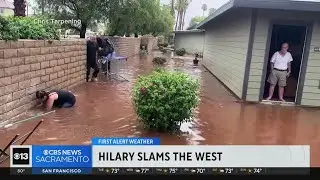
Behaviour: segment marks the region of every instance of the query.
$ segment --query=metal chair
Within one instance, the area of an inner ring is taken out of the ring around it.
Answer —
[[[99,59],[98,61],[100,65],[100,68],[109,79],[113,79],[119,81],[128,81],[126,78],[121,75],[120,76],[119,69],[119,63],[125,61],[127,61],[127,57],[119,56],[117,56],[115,52],[113,52]],[[108,65],[110,62],[110,67],[112,62],[113,64],[114,62],[115,66],[116,67],[112,68],[116,70],[113,72],[110,71],[111,68],[109,70]]]

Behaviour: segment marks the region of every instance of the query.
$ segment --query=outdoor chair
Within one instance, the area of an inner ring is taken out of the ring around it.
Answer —
[[[115,53],[117,52],[114,52],[109,54],[105,56],[104,56],[98,60],[101,69],[108,78],[112,78],[116,80],[121,80],[128,81],[128,80],[119,74],[120,69],[119,67],[119,63],[121,63],[125,61],[127,61],[127,57],[123,56],[120,56]],[[112,71],[111,73],[111,66],[109,70],[108,65],[108,63],[110,63],[110,67],[112,62],[115,66],[112,69],[113,69],[113,73]]]

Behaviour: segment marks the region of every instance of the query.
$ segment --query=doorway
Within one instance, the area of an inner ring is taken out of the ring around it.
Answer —
[[[307,30],[307,26],[283,25],[278,24],[274,24],[272,30],[268,60],[267,70],[265,82],[263,98],[267,98],[270,84],[267,82],[270,72],[270,60],[274,53],[281,49],[281,45],[285,42],[289,43],[289,51],[293,57],[293,61],[291,63],[291,73],[290,77],[288,77],[287,81],[287,85],[285,88],[284,99],[288,102],[296,103],[298,86],[300,79],[301,68],[302,64],[306,41]],[[278,84],[275,89],[274,94],[272,100],[274,101],[278,101]]]

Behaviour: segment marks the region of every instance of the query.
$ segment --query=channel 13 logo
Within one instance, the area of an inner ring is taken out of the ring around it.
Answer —
[[[32,165],[31,161],[32,157],[31,146],[27,145],[12,145],[10,148],[10,166],[13,167],[31,167]]]

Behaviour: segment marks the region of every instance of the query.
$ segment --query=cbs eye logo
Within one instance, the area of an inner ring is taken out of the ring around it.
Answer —
[[[27,165],[31,165],[30,161],[31,157],[30,156],[30,148],[28,147],[12,147],[11,154],[11,165],[14,166],[20,165],[24,166]]]

